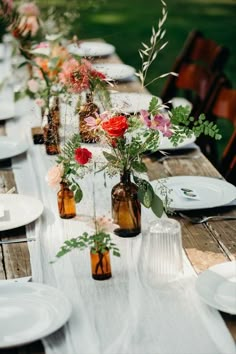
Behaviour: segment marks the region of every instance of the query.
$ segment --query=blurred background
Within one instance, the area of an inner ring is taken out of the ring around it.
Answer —
[[[37,3],[45,10],[50,6],[56,6],[57,12],[62,14],[66,11],[73,13],[79,12],[79,17],[74,19],[71,28],[71,35],[76,33],[79,38],[102,38],[115,46],[120,57],[125,63],[135,67],[138,71],[141,65],[141,61],[137,50],[141,48],[141,42],[148,43],[151,35],[151,29],[154,25],[156,29],[161,13],[162,4],[160,0],[103,0],[85,1],[85,5],[81,1],[51,0],[41,0]],[[236,47],[235,43],[236,33],[236,0],[166,0],[168,12],[168,17],[166,23],[166,39],[168,43],[167,47],[162,51],[153,64],[152,68],[149,73],[148,81],[160,74],[170,71],[171,67],[185,40],[189,32],[193,29],[197,29],[203,32],[206,37],[210,38],[216,42],[229,48],[230,52],[230,57],[226,65],[225,70],[226,75],[230,77],[234,87],[236,87]],[[158,95],[163,87],[164,79],[150,86],[149,89],[152,93]]]

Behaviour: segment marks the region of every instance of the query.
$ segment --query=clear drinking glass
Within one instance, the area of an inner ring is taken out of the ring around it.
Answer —
[[[174,281],[183,274],[183,257],[181,228],[180,223],[172,219],[167,218],[163,219],[160,219],[152,223],[147,234],[143,236],[140,263],[142,275],[152,284]]]

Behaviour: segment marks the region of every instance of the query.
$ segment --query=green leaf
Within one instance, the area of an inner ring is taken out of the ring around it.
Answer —
[[[103,151],[103,153],[104,157],[108,160],[106,161],[113,162],[117,162],[117,160],[116,156],[113,155],[105,151]]]
[[[161,199],[154,193],[152,200],[151,208],[153,212],[156,216],[160,218],[162,216],[164,208],[163,207],[163,203]]]
[[[75,192],[75,202],[78,203],[82,200],[83,196],[83,193],[79,185],[77,185],[77,188]]]
[[[132,164],[132,168],[137,172],[142,173],[147,171],[146,165],[143,162],[135,161]]]

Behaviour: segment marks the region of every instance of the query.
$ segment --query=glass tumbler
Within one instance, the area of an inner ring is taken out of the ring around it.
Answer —
[[[180,223],[173,219],[165,218],[166,219],[161,219],[152,223],[147,234],[143,236],[140,264],[143,275],[150,283],[155,284],[173,281],[183,274],[183,257],[182,242],[181,227]]]

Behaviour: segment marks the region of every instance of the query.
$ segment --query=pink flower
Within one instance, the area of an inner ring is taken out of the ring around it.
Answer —
[[[172,136],[173,132],[171,130],[171,122],[169,117],[167,117],[160,115],[158,115],[154,117],[154,120],[156,125],[156,129],[162,132],[163,136],[168,137]]]
[[[95,222],[94,223],[94,219],[88,223],[89,226],[94,227],[94,224],[96,224],[96,231],[99,232],[113,232],[115,228],[117,228],[118,225],[114,224],[111,218],[107,218],[106,216],[100,216],[102,217],[97,217]]]
[[[36,98],[35,101],[36,104],[40,107],[44,107],[45,105],[45,100],[40,98]]]
[[[87,123],[89,131],[90,130],[97,130],[101,124],[104,120],[108,119],[109,115],[109,112],[106,111],[99,115],[96,111],[95,113],[95,117],[89,116],[91,117],[85,118],[86,123]]]
[[[84,148],[78,148],[76,149],[75,150],[75,158],[76,162],[80,164],[80,165],[84,165],[92,158],[92,154],[88,149]]]
[[[33,79],[32,79],[30,80],[29,80],[27,84],[29,89],[32,93],[36,93],[38,91],[39,87],[39,85],[37,81]]]
[[[151,129],[160,131],[163,135],[163,136],[170,137],[173,133],[171,130],[171,122],[169,117],[164,115],[158,114],[153,117],[149,115],[149,112],[145,110],[142,110],[140,111],[141,119],[145,125]]]
[[[31,2],[27,3],[23,3],[23,4],[19,6],[18,11],[21,15],[29,17],[31,16],[35,16],[38,17],[40,13],[39,9],[35,3]]]
[[[64,174],[64,169],[62,164],[58,165],[56,165],[49,169],[48,174],[47,172],[46,180],[49,186],[53,188],[57,187],[60,182],[61,182],[63,174]]]
[[[59,74],[59,78],[62,84],[66,86],[68,88],[69,92],[75,93],[79,93],[83,91],[88,89],[90,85],[89,80],[89,74],[91,67],[91,65],[87,60],[83,59],[79,62],[73,58],[71,58],[71,59],[67,61],[62,65],[62,69],[60,73]]]

